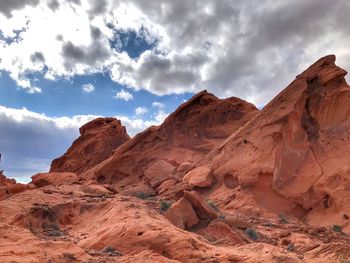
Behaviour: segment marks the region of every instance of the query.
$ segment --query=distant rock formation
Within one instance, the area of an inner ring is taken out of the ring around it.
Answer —
[[[3,171],[0,171],[0,200],[4,199],[14,194],[16,194],[24,191],[28,189],[27,185],[23,184],[17,183],[15,179],[11,179],[7,178],[6,177],[3,173]]]
[[[79,174],[101,162],[110,156],[113,151],[130,139],[129,135],[127,133],[125,128],[120,121],[114,118],[98,118],[91,121],[84,125],[80,128],[80,137],[74,141],[72,145],[64,155],[54,160],[51,165],[50,172],[71,172]]]

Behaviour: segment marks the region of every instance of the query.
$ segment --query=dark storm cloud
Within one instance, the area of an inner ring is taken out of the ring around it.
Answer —
[[[14,10],[18,10],[23,8],[28,5],[32,6],[36,6],[39,2],[39,0],[0,0],[0,13],[4,14],[5,16],[9,18],[13,15],[10,13]]]

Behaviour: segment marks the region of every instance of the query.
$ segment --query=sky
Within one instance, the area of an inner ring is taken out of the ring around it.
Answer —
[[[328,54],[337,54],[337,65],[350,70],[350,2],[346,0],[268,0],[264,1],[228,0],[153,0],[0,0],[0,151],[2,158],[0,169],[4,169],[7,176],[15,178],[21,182],[27,182],[34,173],[48,170],[51,160],[63,154],[79,134],[78,127],[98,116],[111,116],[119,118],[132,136],[150,126],[162,123],[166,116],[196,93],[205,89],[221,98],[236,96],[253,103],[261,108],[292,81],[302,70],[319,58]]]

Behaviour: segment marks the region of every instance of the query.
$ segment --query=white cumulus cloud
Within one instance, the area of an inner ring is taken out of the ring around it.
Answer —
[[[91,84],[90,83],[82,85],[82,91],[85,93],[91,93],[95,91],[95,87]]]
[[[138,115],[143,115],[148,112],[148,109],[144,107],[138,107],[135,109],[135,113],[138,117]]]
[[[132,94],[128,92],[123,89],[120,90],[122,91],[117,92],[115,96],[114,97],[115,99],[119,99],[127,101],[134,99],[133,95]]]

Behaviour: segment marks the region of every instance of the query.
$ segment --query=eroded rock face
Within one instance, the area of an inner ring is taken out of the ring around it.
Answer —
[[[77,181],[78,177],[75,173],[71,173],[65,172],[63,173],[39,173],[33,176],[32,177],[32,182],[35,186],[39,187],[43,187],[49,185],[57,185],[55,186],[66,184],[71,184]]]
[[[114,118],[97,118],[84,125],[80,129],[80,137],[74,141],[72,145],[64,155],[54,160],[51,165],[50,172],[73,172],[78,174],[94,166],[110,156],[113,151],[130,139],[126,131],[126,128],[122,125],[120,121]]]
[[[1,170],[0,172],[0,200],[4,199],[14,194],[16,194],[24,191],[28,189],[28,186],[24,184],[17,183],[15,179],[10,179],[5,176]]]
[[[211,162],[214,176],[225,185],[232,183],[231,194],[237,190],[238,185],[243,186],[262,207],[274,212],[298,213],[295,209],[303,210],[300,214],[307,217],[308,222],[329,224],[336,223],[344,225],[346,220],[342,219],[342,214],[350,214],[350,207],[345,200],[350,200],[347,189],[350,182],[350,89],[344,78],[347,72],[335,65],[335,56],[331,55],[321,59],[311,66],[268,104],[247,124],[231,136],[219,147],[211,152],[208,157],[203,163]],[[323,220],[327,214],[330,221]]]
[[[173,178],[170,173],[172,169],[159,176],[153,176],[146,171],[158,163],[167,163],[177,169],[182,164],[186,164],[177,173],[180,177],[184,175],[183,169],[189,169],[187,164],[201,160],[206,154],[249,120],[258,112],[257,108],[251,104],[237,98],[230,98],[222,100],[207,92],[203,91],[182,105],[165,120],[163,124],[157,127],[154,126],[139,134],[116,150],[113,156],[98,165],[83,173],[81,177],[85,179],[94,179],[101,183],[116,184],[124,189],[130,185],[137,184],[146,176],[145,181],[149,182],[156,190],[157,186],[167,179]],[[182,188],[182,178],[177,178],[177,184]],[[158,182],[158,178],[164,178]]]

